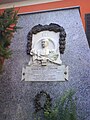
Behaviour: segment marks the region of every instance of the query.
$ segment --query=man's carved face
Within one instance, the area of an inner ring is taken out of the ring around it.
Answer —
[[[47,39],[43,39],[41,42],[42,48],[44,48],[48,46],[48,40]]]

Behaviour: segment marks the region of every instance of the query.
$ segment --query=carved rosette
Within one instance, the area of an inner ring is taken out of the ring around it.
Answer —
[[[64,29],[64,28],[59,25],[54,23],[50,23],[49,25],[43,25],[39,24],[33,27],[30,31],[27,36],[27,54],[30,55],[30,52],[32,48],[32,36],[33,34],[37,34],[38,32],[45,31],[49,31],[60,32],[59,37],[59,50],[61,54],[64,54],[66,41],[66,33]]]

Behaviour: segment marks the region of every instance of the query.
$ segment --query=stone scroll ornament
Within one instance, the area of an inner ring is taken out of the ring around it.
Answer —
[[[30,32],[28,33],[27,38],[28,39],[28,42],[27,42],[27,54],[29,54],[29,55],[33,56],[33,60],[32,61],[38,60],[37,61],[41,61],[41,63],[42,65],[46,65],[47,62],[49,61],[49,62],[55,63],[55,64],[62,64],[62,62],[60,58],[60,54],[63,54],[65,49],[65,43],[66,43],[65,38],[66,38],[66,33],[63,27],[59,26],[58,24],[52,23],[48,25],[42,25],[40,24],[33,27],[32,29],[30,30]],[[36,50],[35,44],[37,43],[38,46],[38,43],[41,44],[42,48],[41,50],[39,48]],[[58,34],[59,35],[58,38],[59,40],[57,40],[55,41],[55,39],[57,38],[57,35],[54,34]],[[49,44],[53,44],[53,48],[49,48],[50,45]],[[37,35],[38,37],[36,37],[36,39],[34,39],[35,38],[34,36]],[[39,33],[43,35],[37,35],[37,34],[39,34]],[[52,35],[54,38],[52,38]],[[37,40],[37,39],[40,39],[40,40]],[[53,34],[55,35],[54,37]],[[57,41],[59,42],[57,43]],[[29,64],[30,64],[30,61]],[[48,34],[46,35],[46,34]],[[55,37],[56,36],[56,38]],[[33,42],[33,41],[35,41]],[[59,44],[57,45],[57,44]],[[58,33],[59,33],[59,34]],[[33,39],[34,39],[34,40]],[[54,40],[53,39],[54,39]],[[37,41],[38,41],[38,42]]]

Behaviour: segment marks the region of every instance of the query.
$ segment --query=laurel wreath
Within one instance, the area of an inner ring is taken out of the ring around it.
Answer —
[[[46,110],[49,108],[51,108],[52,104],[51,103],[52,100],[50,96],[47,92],[43,91],[39,91],[41,92],[36,94],[38,95],[36,95],[34,100],[35,112],[36,113],[41,110],[45,111]],[[45,97],[46,99],[46,100],[43,106],[42,106],[40,102],[41,98],[41,97]]]

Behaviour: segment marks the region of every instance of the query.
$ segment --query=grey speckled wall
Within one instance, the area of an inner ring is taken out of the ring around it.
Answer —
[[[65,9],[67,10],[62,10],[47,12],[30,14],[26,15],[21,15],[19,16],[18,25],[24,28],[16,32],[12,41],[11,48],[13,52],[11,59],[7,60],[5,63],[4,67],[4,71],[2,75],[0,75],[0,120],[32,120],[32,113],[34,108],[33,103],[34,96],[39,92],[39,91],[44,90],[49,93],[50,93],[50,95],[53,99],[54,100],[60,96],[65,90],[68,90],[72,88],[76,90],[76,95],[78,99],[78,110],[79,116],[83,117],[79,120],[90,120],[90,50],[88,44],[82,24],[80,16],[79,11],[78,9]],[[30,30],[34,25],[41,24],[48,24],[51,23],[56,23],[64,27],[67,34],[66,42],[66,49],[64,55],[61,56],[62,58],[63,63],[68,65],[69,67],[69,81],[67,82],[27,82],[21,81],[21,71],[23,66],[27,64],[29,60],[29,56],[26,53],[27,35]]]

